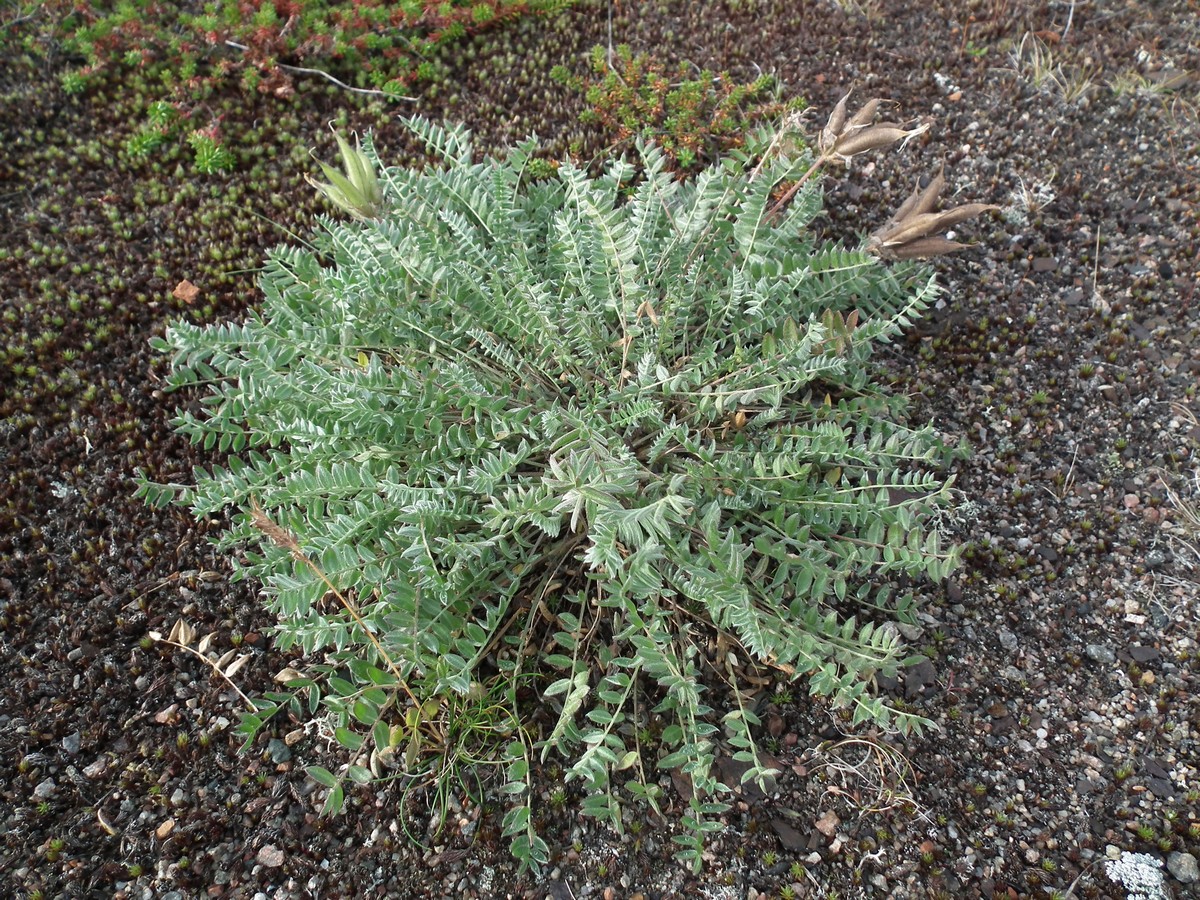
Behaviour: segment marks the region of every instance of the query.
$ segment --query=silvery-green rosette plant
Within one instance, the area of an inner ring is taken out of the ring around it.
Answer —
[[[750,764],[746,778],[764,778],[755,745],[757,718],[738,683],[751,666],[806,681],[849,719],[907,731],[921,722],[871,694],[872,675],[895,672],[903,654],[894,623],[912,617],[912,599],[892,585],[942,579],[955,563],[929,522],[948,490],[931,470],[948,454],[930,428],[907,425],[903,402],[872,384],[871,352],[920,315],[937,291],[931,277],[904,260],[886,266],[870,250],[818,245],[807,229],[822,205],[812,155],[777,134],[752,137],[745,152],[683,183],[672,177],[658,148],[640,146],[638,165],[616,160],[597,178],[571,164],[535,165],[536,141],[523,142],[501,158],[475,159],[467,130],[407,120],[438,160],[430,168],[383,168],[368,137],[336,189],[348,197],[354,221],[324,220],[310,247],[274,250],[260,280],[265,301],[243,324],[173,325],[157,346],[173,354],[170,387],[204,386],[203,407],[176,420],[192,440],[233,452],[226,465],[196,472],[193,486],[141,484],[151,502],[182,501],[199,517],[235,510],[221,547],[244,548],[239,573],[262,580],[281,646],[323,656],[279,675],[287,690],[260,699],[242,727],[249,737],[280,707],[329,712],[334,736],[353,756],[338,773],[310,766],[337,810],[347,783],[394,777],[444,779],[456,765],[495,763],[507,809],[502,826],[521,862],[536,869],[550,857],[529,809],[533,771],[551,758],[586,789],[584,811],[620,828],[622,795],[658,803],[667,771],[692,782],[679,856],[699,867],[703,838],[725,807],[714,759],[723,752]],[[829,152],[884,145],[844,129],[870,127],[843,114]],[[708,687],[724,681],[736,689],[716,699]]]

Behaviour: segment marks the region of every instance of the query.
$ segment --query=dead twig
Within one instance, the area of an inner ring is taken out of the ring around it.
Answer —
[[[301,74],[309,74],[321,76],[338,86],[349,91],[362,94],[383,96],[391,99],[415,102],[418,98],[392,94],[383,90],[359,88],[348,85],[329,73],[319,69],[300,67],[276,62],[277,67],[284,71]],[[224,44],[243,53],[251,49],[246,45],[230,40],[226,40]]]
[[[156,642],[166,644],[191,654],[206,664],[214,673],[218,675],[236,692],[250,712],[255,712],[257,708],[250,699],[232,680],[232,676],[243,667],[251,655],[247,653],[238,656],[235,648],[230,650],[215,660],[206,655],[215,633],[210,634],[201,639],[198,647],[190,646],[195,639],[195,630],[181,619],[176,622],[168,636],[164,638],[159,632],[151,631],[148,636]]]

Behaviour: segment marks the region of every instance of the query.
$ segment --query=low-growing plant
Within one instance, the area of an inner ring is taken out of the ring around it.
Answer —
[[[246,90],[283,98],[294,95],[296,79],[322,79],[347,92],[392,102],[415,99],[406,93],[437,76],[436,56],[445,45],[529,16],[548,16],[571,7],[576,0],[398,0],[359,0],[351,5],[312,0],[214,0],[201,4],[132,0],[116,3],[79,3],[74,0],[39,0],[0,24],[5,46],[78,66],[58,76],[63,93],[78,96],[116,76],[127,90],[129,81],[158,93],[144,126],[129,135],[125,149],[134,160],[148,157],[170,141],[213,126],[206,98],[223,83],[234,79]],[[219,143],[191,137],[198,170],[207,175],[231,167],[233,160]],[[190,130],[162,114],[168,109],[191,121]]]
[[[108,69],[123,68],[161,82],[176,96],[198,96],[222,79],[235,76],[251,89],[282,96],[290,94],[293,76],[321,77],[350,90],[398,98],[418,77],[419,65],[444,45],[524,16],[550,14],[570,7],[575,0],[445,0],[441,2],[362,0],[350,6],[305,0],[274,3],[263,0],[213,0],[202,5],[145,2],[141,0],[112,4],[80,4],[67,0],[44,0],[2,30],[34,54],[63,53],[83,66],[62,76],[63,89],[74,94],[87,89],[90,78]],[[346,83],[316,64],[323,65],[350,80]]]
[[[802,676],[851,721],[909,732],[924,721],[870,694],[871,676],[896,672],[904,651],[892,621],[912,621],[914,598],[888,581],[944,577],[956,562],[929,521],[949,491],[932,469],[950,454],[931,428],[908,425],[903,400],[873,384],[870,354],[923,312],[938,288],[902,251],[947,223],[932,207],[937,185],[915,193],[868,249],[818,245],[807,229],[822,207],[815,169],[917,132],[872,124],[875,101],[850,118],[842,101],[827,125],[817,158],[781,133],[753,135],[745,151],[681,183],[662,149],[638,142],[636,163],[617,159],[598,178],[565,161],[547,178],[528,177],[539,146],[529,139],[499,158],[476,161],[466,129],[406,120],[439,161],[423,171],[389,167],[378,176],[383,196],[350,223],[323,219],[311,247],[274,250],[261,278],[265,304],[243,324],[173,325],[154,346],[173,355],[170,388],[208,387],[201,409],[182,411],[175,424],[196,443],[236,454],[184,485],[140,484],[149,502],[183,501],[200,517],[235,510],[219,548],[241,548],[238,577],[262,579],[282,650],[326,651],[325,662],[277,678],[288,689],[259,700],[240,726],[248,742],[275,711],[328,711],[336,737],[358,760],[339,772],[308,769],[328,789],[327,811],[342,806],[345,779],[363,784],[441,753],[431,735],[482,690],[490,699],[465,734],[478,740],[473,762],[502,767],[503,830],[521,864],[538,870],[551,856],[534,826],[529,790],[537,762],[557,754],[586,792],[582,810],[620,830],[622,795],[657,804],[659,770],[671,770],[692,784],[678,857],[699,868],[703,841],[727,806],[714,764],[719,732],[749,769],[743,779],[765,779],[754,737],[759,718],[733,690],[736,709],[716,712],[705,684],[756,664],[787,680]],[[379,160],[368,136],[348,165],[366,185]],[[652,751],[635,740],[646,714],[661,725]]]
[[[604,45],[593,48],[590,58],[591,76],[582,77],[571,74],[565,66],[556,66],[550,73],[556,81],[583,94],[588,106],[581,121],[599,124],[622,148],[631,148],[638,137],[656,142],[680,170],[697,169],[743,143],[743,137],[765,122],[777,121],[783,113],[803,107],[801,101],[780,102],[772,95],[778,84],[767,74],[742,85],[707,70],[693,72],[685,62],[669,71],[664,63],[649,54],[635,54],[624,44],[610,52]]]
[[[180,116],[175,107],[164,101],[154,101],[148,105],[145,121],[140,129],[132,134],[125,142],[125,151],[135,159],[144,159],[173,137],[180,124]]]
[[[192,148],[194,155],[194,163],[197,170],[204,174],[213,174],[233,168],[235,164],[235,159],[231,152],[220,142],[217,130],[212,128],[192,132],[188,138],[188,142]]]
[[[87,89],[88,85],[87,73],[77,70],[63,73],[60,77],[60,85],[64,93],[71,95],[76,95],[84,93]]]

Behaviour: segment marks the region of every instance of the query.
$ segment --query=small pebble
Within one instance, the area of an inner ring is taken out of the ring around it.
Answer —
[[[285,742],[276,738],[269,741],[267,749],[271,759],[276,764],[281,764],[290,761],[292,757],[291,751]]]
[[[47,778],[36,786],[33,791],[34,796],[39,799],[49,799],[56,791],[56,784],[52,778]]]
[[[1097,644],[1090,644],[1085,647],[1085,655],[1093,661],[1105,665],[1112,664],[1116,658],[1114,652],[1103,645]]]

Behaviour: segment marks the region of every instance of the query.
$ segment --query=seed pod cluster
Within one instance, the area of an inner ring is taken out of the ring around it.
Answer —
[[[900,206],[886,224],[871,235],[867,244],[867,250],[885,259],[923,259],[963,249],[970,245],[950,240],[940,234],[955,225],[987,211],[998,209],[996,205],[973,203],[940,212],[934,212],[939,194],[945,185],[944,166],[925,188],[918,187]]]
[[[818,148],[822,156],[848,162],[852,157],[861,153],[890,146],[895,143],[908,140],[927,131],[931,125],[928,121],[911,128],[892,122],[875,123],[875,118],[881,105],[886,101],[876,98],[869,100],[851,117],[847,111],[847,104],[852,92],[845,94],[835,107],[821,133],[818,143]]]

